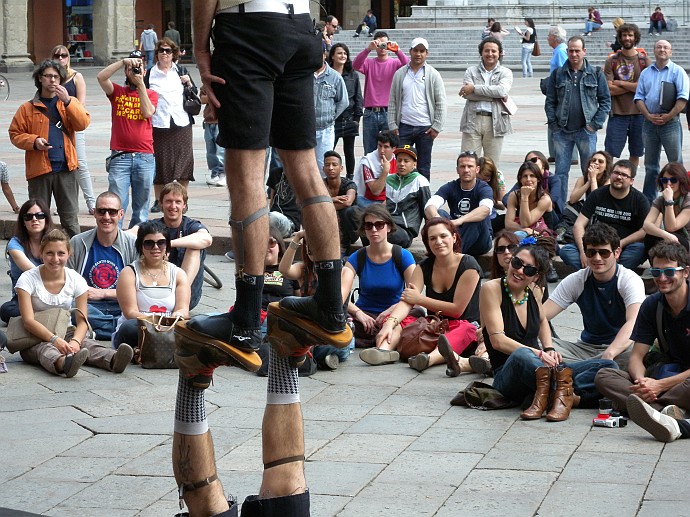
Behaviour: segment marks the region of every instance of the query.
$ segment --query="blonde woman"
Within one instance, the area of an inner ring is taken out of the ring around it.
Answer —
[[[85,108],[86,104],[86,84],[82,74],[72,69],[70,54],[67,48],[62,45],[56,45],[52,51],[52,59],[62,65],[65,69],[67,73],[67,79],[63,85],[71,97],[76,97]],[[84,197],[89,213],[93,216],[95,208],[95,198],[92,181],[86,157],[85,131],[80,131],[75,133],[75,144],[78,161],[78,175],[79,185]]]

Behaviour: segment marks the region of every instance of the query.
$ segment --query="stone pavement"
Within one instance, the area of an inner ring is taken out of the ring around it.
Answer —
[[[307,456],[306,468],[314,516],[495,515],[499,516],[606,515],[617,516],[686,515],[690,499],[684,479],[677,474],[688,467],[689,440],[663,445],[633,424],[621,429],[592,428],[593,410],[577,410],[564,423],[520,422],[517,410],[482,412],[449,406],[450,399],[477,375],[448,379],[440,366],[420,374],[403,364],[370,368],[354,356],[334,372],[321,372],[301,381]],[[0,506],[55,516],[116,516],[169,517],[177,511],[177,499],[171,465],[171,438],[177,374],[174,370],[145,370],[132,365],[121,376],[87,367],[71,380],[51,375],[4,351],[10,373],[0,374],[0,462]],[[222,368],[207,395],[207,409],[214,434],[219,473],[227,492],[242,498],[257,491],[261,477],[260,431],[267,380],[237,369]],[[527,150],[546,148],[538,79],[517,79],[512,93],[521,109],[513,121],[516,133],[505,140],[502,167],[510,183]],[[218,242],[227,239],[227,198],[224,189],[206,187],[201,124],[195,126],[195,153],[198,181],[190,188],[190,216],[203,219]],[[454,160],[459,148],[460,99],[456,94],[463,79],[460,73],[443,73],[450,101],[448,128],[435,143],[432,190],[454,177]],[[85,69],[92,122],[87,138],[96,193],[108,188],[102,162],[107,152],[109,135],[108,107],[95,82],[96,69]],[[234,302],[233,264],[216,254],[206,260],[226,284],[220,291],[206,286],[197,312],[223,311]],[[24,74],[9,74],[13,90],[12,100],[0,104],[0,132],[3,136],[19,101],[31,97],[32,81]],[[13,188],[20,202],[26,198],[22,154],[2,136],[2,159],[10,164]],[[562,338],[576,340],[582,325],[577,309],[560,314],[553,322]],[[16,218],[0,200],[0,219],[6,221],[5,238]],[[0,291],[9,296],[9,278],[0,274]],[[84,215],[81,223],[90,223],[91,217]]]

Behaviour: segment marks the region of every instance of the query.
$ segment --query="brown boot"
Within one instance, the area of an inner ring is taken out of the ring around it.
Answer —
[[[567,367],[559,367],[555,368],[553,375],[556,385],[552,399],[552,404],[546,417],[548,421],[564,421],[569,417],[573,404],[574,394],[573,390],[572,369]]]
[[[551,368],[544,366],[536,368],[535,373],[536,391],[531,406],[520,414],[520,418],[527,420],[541,419],[542,414],[547,410],[550,389],[551,377]]]

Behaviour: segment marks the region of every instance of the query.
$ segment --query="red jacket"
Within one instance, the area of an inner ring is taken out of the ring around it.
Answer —
[[[21,149],[25,150],[26,178],[28,180],[53,171],[48,155],[48,151],[39,151],[34,148],[35,140],[40,137],[48,139],[50,119],[35,106],[46,106],[40,101],[38,91],[33,99],[22,104],[15,114],[8,131],[12,144]],[[90,115],[75,97],[71,97],[71,100],[67,106],[61,101],[57,100],[57,108],[64,125],[67,130],[67,134],[63,133],[65,155],[69,171],[77,169],[78,161],[74,141],[74,132],[86,130],[90,122]]]

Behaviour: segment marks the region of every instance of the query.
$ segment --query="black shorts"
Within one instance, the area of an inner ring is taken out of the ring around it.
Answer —
[[[323,65],[323,47],[321,34],[315,29],[309,14],[294,15],[271,13],[230,13],[216,15],[213,32],[214,48],[212,59],[212,73],[226,80],[226,85],[213,84],[214,91],[221,105],[218,121],[219,131],[218,144],[225,148],[240,149],[263,149],[270,145],[279,149],[294,150],[312,149],[316,145],[315,115],[313,97],[314,72]]]

